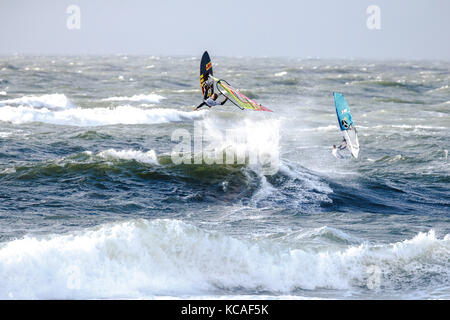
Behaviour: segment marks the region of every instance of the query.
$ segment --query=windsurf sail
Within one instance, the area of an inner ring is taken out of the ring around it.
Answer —
[[[216,86],[219,92],[229,98],[231,102],[241,109],[248,109],[256,111],[263,111],[274,112],[266,107],[265,107],[251,99],[247,97],[236,89],[235,89],[226,81],[222,79],[218,79],[212,76],[210,77],[216,82]]]
[[[333,94],[337,117],[340,128],[344,138],[347,144],[347,147],[350,151],[353,157],[357,158],[359,154],[359,142],[356,128],[351,115],[350,108],[343,94],[335,92]]]
[[[209,90],[205,98],[209,98],[214,92],[214,85],[213,80],[209,77],[213,75],[213,71],[212,64],[210,57],[207,51],[205,51],[202,56],[200,64],[200,82],[202,93],[203,96],[205,94],[205,90]]]

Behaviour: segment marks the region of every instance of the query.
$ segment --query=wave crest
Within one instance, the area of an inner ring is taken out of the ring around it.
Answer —
[[[292,249],[285,245],[262,241],[243,240],[220,234],[207,232],[177,220],[135,220],[101,226],[91,230],[42,238],[29,237],[4,243],[0,249],[0,298],[98,298],[133,297],[187,294],[191,295],[212,294],[218,290],[237,289],[243,293],[256,293],[262,290],[284,294],[294,292],[299,289],[346,289],[352,286],[366,286],[369,276],[367,268],[373,266],[381,271],[383,288],[423,284],[432,279],[436,282],[448,281],[449,271],[450,236],[446,235],[443,239],[438,239],[433,231],[419,234],[412,239],[390,244],[376,245],[365,244],[349,245],[339,249],[328,248],[317,251],[306,248]],[[409,281],[398,281],[407,277]]]
[[[26,96],[19,98],[3,100],[0,100],[0,106],[27,106],[33,108],[45,108],[51,110],[61,110],[73,108],[76,108],[67,97],[63,94],[46,94],[39,96]]]
[[[195,112],[189,112],[165,108],[147,109],[143,109],[127,105],[111,108],[73,108],[60,111],[55,111],[47,108],[37,109],[27,106],[22,106],[16,107],[6,106],[0,108],[0,120],[14,123],[15,124],[38,122],[61,125],[82,126],[97,126],[121,124],[153,124],[173,122],[177,122],[202,118],[207,111],[203,110]]]

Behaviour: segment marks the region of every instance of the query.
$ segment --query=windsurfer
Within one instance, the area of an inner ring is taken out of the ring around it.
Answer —
[[[207,105],[210,109],[212,106],[223,105],[224,105],[228,99],[228,97],[226,97],[224,98],[226,99],[221,102],[217,102],[216,100],[218,97],[219,96],[215,93],[210,96],[212,97],[207,98],[207,90],[204,90],[205,94],[204,95],[204,101],[193,110],[197,110],[205,105]]]

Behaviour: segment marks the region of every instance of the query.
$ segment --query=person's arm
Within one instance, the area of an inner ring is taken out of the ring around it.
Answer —
[[[194,110],[197,110],[206,104],[207,103],[203,102],[201,104],[197,106]]]
[[[220,103],[220,105],[224,105],[228,99],[228,97],[225,97],[225,100]]]

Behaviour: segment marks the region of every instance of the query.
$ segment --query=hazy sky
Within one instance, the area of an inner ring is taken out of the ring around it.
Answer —
[[[253,1],[239,0],[146,0],[73,0],[69,1],[61,0],[0,0],[0,54],[95,54],[200,55],[205,49],[217,56],[278,56],[338,58],[423,59],[450,59],[450,0],[312,0],[308,1],[266,0]],[[381,30],[369,30],[366,23],[370,15],[365,12],[369,5],[377,5],[380,9]],[[69,30],[66,23],[70,15],[66,12],[69,5],[77,5],[80,9],[80,29]]]

